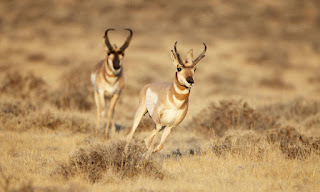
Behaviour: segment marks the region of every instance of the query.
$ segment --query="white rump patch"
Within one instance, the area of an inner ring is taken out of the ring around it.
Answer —
[[[146,106],[150,116],[152,117],[153,111],[156,104],[158,100],[158,95],[149,88],[148,87],[146,94]]]

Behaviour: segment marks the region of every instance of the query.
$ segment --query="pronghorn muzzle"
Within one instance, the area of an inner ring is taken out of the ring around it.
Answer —
[[[187,82],[192,85],[193,83],[194,85],[194,81],[192,76],[188,76],[186,79]]]

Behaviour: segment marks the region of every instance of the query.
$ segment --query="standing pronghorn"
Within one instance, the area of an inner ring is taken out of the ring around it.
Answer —
[[[149,155],[162,149],[165,141],[171,131],[171,129],[181,123],[187,113],[188,107],[188,100],[191,88],[194,83],[193,77],[196,69],[196,64],[205,56],[206,46],[204,43],[204,51],[193,61],[193,51],[192,49],[188,52],[187,59],[183,62],[176,48],[177,41],[174,46],[174,47],[175,54],[171,49],[171,59],[173,63],[177,68],[174,81],[173,83],[161,82],[163,83],[154,83],[146,85],[141,89],[138,108],[135,114],[133,125],[127,137],[127,148],[140,121],[144,114],[149,113],[156,125],[155,130],[144,140],[147,148],[148,148],[148,155]],[[161,140],[158,146],[153,151],[155,140],[157,135],[163,128],[164,130]]]
[[[110,107],[109,108],[106,127],[105,128],[105,135],[108,136],[108,131],[111,123],[113,133],[115,131],[115,127],[113,119],[113,116],[115,105],[120,95],[122,89],[124,85],[124,77],[122,69],[122,65],[124,56],[124,50],[128,47],[130,42],[132,38],[133,33],[131,29],[127,29],[130,33],[125,42],[120,48],[111,45],[108,36],[108,31],[115,29],[107,29],[104,36],[105,44],[107,48],[107,55],[105,59],[101,61],[95,66],[94,70],[91,74],[91,80],[93,84],[94,88],[94,95],[95,101],[97,108],[97,114],[96,133],[100,126],[101,117],[104,118],[105,116],[105,96],[111,97]]]

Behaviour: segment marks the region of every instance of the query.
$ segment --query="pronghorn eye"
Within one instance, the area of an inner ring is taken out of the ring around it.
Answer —
[[[182,69],[178,67],[177,70],[179,73]]]
[[[194,71],[195,73],[197,69],[195,67]]]

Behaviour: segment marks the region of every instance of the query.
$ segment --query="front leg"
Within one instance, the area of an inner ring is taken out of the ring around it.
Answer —
[[[166,140],[169,135],[171,131],[172,127],[166,127],[162,135],[161,140],[159,144],[153,152],[155,153],[156,152],[162,149],[164,145],[165,140]]]
[[[109,109],[108,114],[107,120],[107,124],[105,128],[105,135],[108,136],[109,127],[112,119],[113,117],[115,106],[120,94],[118,91],[117,93],[116,93],[112,96]],[[113,126],[113,129],[116,129],[115,128],[115,126]],[[114,131],[115,131],[115,130],[112,130]]]
[[[104,92],[102,91],[98,91],[100,92],[95,91],[94,93],[95,101],[97,108],[97,115],[96,128],[95,133],[97,137],[98,130],[100,129],[101,119],[103,119],[105,116],[105,107]]]
[[[151,144],[150,145],[147,153],[147,157],[149,157],[153,152],[155,142],[157,135],[161,129],[162,125],[161,127],[161,124],[156,124],[156,131],[155,129],[154,134],[152,134],[153,136],[151,140]]]

